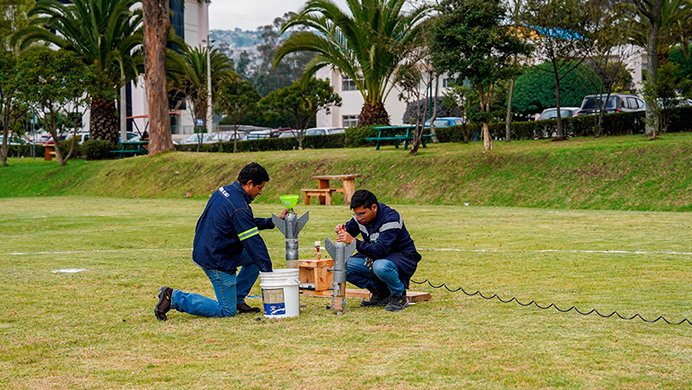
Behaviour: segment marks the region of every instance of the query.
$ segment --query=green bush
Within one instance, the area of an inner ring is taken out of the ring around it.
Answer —
[[[69,153],[72,143],[72,139],[70,139],[66,140],[58,141],[58,147],[60,150],[62,156],[67,156],[67,153]],[[74,154],[69,158],[78,158],[82,157],[80,151],[79,146],[77,143]]]
[[[84,156],[86,160],[101,160],[113,158],[113,154],[109,152],[114,149],[113,145],[109,141],[103,140],[86,140],[80,147],[80,153]]]
[[[8,157],[14,157],[18,158],[23,157],[32,157],[32,147],[29,143],[25,145],[8,145]],[[43,148],[41,145],[37,145],[35,151],[37,157],[43,157]]]
[[[372,145],[373,143],[365,140],[365,138],[372,137],[377,137],[378,131],[373,128],[373,126],[363,126],[365,127],[348,128],[346,131],[345,141],[346,147],[350,148],[363,146],[368,145]]]
[[[243,152],[266,151],[292,150],[298,148],[298,143],[295,138],[270,138],[257,140],[239,141],[237,144],[237,152]],[[332,134],[334,135],[314,136],[308,136],[304,138],[303,147],[307,149],[340,148],[345,147],[345,134]],[[203,144],[198,151],[202,152],[218,152],[233,153],[233,142],[224,142],[221,144]],[[197,151],[198,144],[191,144],[189,145],[175,145],[175,149],[179,151]]]
[[[692,131],[692,107],[679,107],[677,108],[664,109],[661,113],[661,122],[664,132],[688,132]]]
[[[346,133],[340,134],[324,135],[310,136],[306,136],[303,145],[304,148],[315,149],[323,149],[342,148],[346,147]]]

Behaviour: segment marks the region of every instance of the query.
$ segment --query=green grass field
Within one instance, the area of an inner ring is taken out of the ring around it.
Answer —
[[[241,388],[246,389],[556,389],[692,389],[692,326],[604,318],[525,307],[412,284],[414,290],[432,292],[433,299],[397,313],[358,306],[358,300],[350,300],[344,317],[325,309],[327,298],[303,297],[300,317],[270,320],[253,314],[224,319],[206,319],[171,311],[168,322],[156,321],[152,311],[160,285],[213,295],[207,276],[190,261],[195,222],[205,206],[205,199],[171,199],[61,196],[0,198],[2,242],[0,248],[0,388],[103,389]],[[692,318],[692,226],[689,213],[639,211],[571,210],[420,204],[396,204],[424,257],[414,278],[504,297],[587,310],[594,308],[605,314],[615,310],[628,317],[638,313],[650,320],[662,315],[674,322]],[[311,242],[332,235],[332,227],[350,216],[347,206],[299,206],[298,213],[310,209],[311,218],[300,237],[302,257],[312,257]],[[277,268],[282,266],[284,245],[278,229],[262,233]],[[269,186],[262,202],[253,206],[256,216],[266,216],[281,209]],[[61,269],[86,269],[78,273],[55,273]],[[249,298],[250,305],[261,305],[260,298]],[[250,294],[261,294],[257,284]]]

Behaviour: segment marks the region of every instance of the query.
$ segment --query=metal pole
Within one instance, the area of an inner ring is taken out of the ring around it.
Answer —
[[[210,55],[211,49],[211,39],[207,35],[207,78],[208,96],[207,119],[207,132],[209,133],[213,132],[213,126],[212,91],[211,68],[211,59]]]
[[[31,119],[30,121],[31,123],[33,140],[32,145],[32,156],[34,160],[36,159],[35,150],[36,138],[35,125],[36,121],[35,114],[33,109],[32,107],[31,114]]]

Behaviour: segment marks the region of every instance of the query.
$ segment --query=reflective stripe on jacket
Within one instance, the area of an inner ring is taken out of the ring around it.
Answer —
[[[193,261],[202,268],[232,272],[236,271],[240,255],[244,248],[249,255],[259,266],[261,271],[266,272],[272,271],[272,264],[265,244],[258,231],[275,227],[270,218],[255,218],[249,205],[252,201],[238,181],[230,185],[218,189],[210,198],[203,213],[197,222],[193,247]]]

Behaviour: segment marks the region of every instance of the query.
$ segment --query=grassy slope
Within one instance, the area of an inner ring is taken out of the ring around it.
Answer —
[[[299,192],[300,188],[314,188],[316,184],[310,177],[315,174],[361,173],[362,177],[356,181],[356,187],[370,189],[386,202],[401,204],[465,204],[488,206],[518,206],[581,209],[692,211],[692,134],[667,134],[653,142],[638,136],[576,139],[561,143],[546,141],[495,142],[495,151],[483,153],[479,144],[446,144],[432,145],[415,156],[389,146],[379,151],[372,148],[224,154],[171,153],[154,158],[142,157],[100,162],[70,161],[66,167],[59,167],[54,163],[26,159],[10,160],[11,167],[0,169],[0,197],[60,195],[85,195],[153,198],[157,197],[178,198],[188,193],[197,198],[205,198],[217,187],[232,182],[242,165],[255,160],[267,168],[272,179],[260,202],[275,202],[279,194]]]

